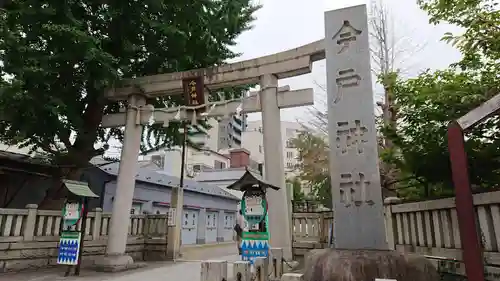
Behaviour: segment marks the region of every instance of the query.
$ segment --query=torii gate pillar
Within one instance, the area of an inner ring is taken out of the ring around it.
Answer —
[[[270,244],[273,248],[283,248],[283,257],[289,261],[292,257],[292,244],[290,228],[291,221],[289,221],[287,195],[285,184],[285,175],[283,159],[283,150],[281,130],[280,108],[278,106],[277,96],[278,78],[274,75],[265,75],[260,77],[260,100],[262,111],[264,158],[264,177],[267,182],[281,188],[278,191],[267,194],[269,209],[268,214],[269,222]]]
[[[132,206],[138,162],[137,160],[139,155],[142,130],[144,119],[148,119],[152,112],[141,115],[143,107],[147,107],[145,96],[133,94],[128,97],[128,105],[126,115],[124,138],[119,169],[116,194],[113,201],[112,214],[112,218],[110,224],[109,238],[107,244],[105,256],[97,262],[103,271],[115,271],[124,269],[133,264],[133,259],[125,253],[128,235],[128,227],[130,223],[130,211]]]

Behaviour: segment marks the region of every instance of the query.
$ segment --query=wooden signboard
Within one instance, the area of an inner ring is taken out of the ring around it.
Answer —
[[[183,86],[185,98],[185,101],[187,106],[193,106],[200,105],[205,103],[204,90],[204,82],[203,77],[193,77],[195,78],[191,78],[183,79]]]

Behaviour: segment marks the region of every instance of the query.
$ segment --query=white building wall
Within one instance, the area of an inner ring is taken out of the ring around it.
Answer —
[[[287,179],[296,176],[295,168],[298,163],[297,159],[298,155],[297,149],[290,147],[289,142],[292,138],[296,137],[298,133],[302,128],[299,123],[295,122],[281,121],[281,129],[283,149],[283,162],[285,166],[285,172]],[[262,121],[260,120],[248,122],[247,130],[243,134],[243,138],[242,147],[250,151],[251,157],[256,161],[265,165],[264,160],[264,151],[265,149],[262,145],[264,136],[262,132]]]
[[[251,128],[253,129],[247,129],[247,131],[243,132],[242,139],[242,147],[246,149],[250,152],[250,157],[258,163],[264,163],[264,156],[263,137],[262,132],[257,129]]]
[[[185,163],[186,169],[185,171],[187,176],[193,175],[194,169],[196,165],[209,167],[210,168],[216,168],[216,161],[222,163],[223,167],[229,167],[230,161],[228,157],[210,150],[200,150],[190,147],[186,147],[186,159]],[[164,158],[163,170],[166,174],[178,177],[180,178],[182,158],[182,147],[176,147],[174,148],[166,149],[161,151],[153,152],[143,156],[141,160],[152,160],[153,156],[156,155]]]

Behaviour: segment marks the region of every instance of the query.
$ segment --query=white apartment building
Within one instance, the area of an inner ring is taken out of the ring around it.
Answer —
[[[281,129],[283,149],[283,161],[285,168],[285,176],[290,179],[296,175],[296,168],[299,163],[297,159],[298,153],[291,143],[291,139],[297,136],[298,132],[302,129],[301,125],[297,122],[281,121]],[[263,141],[262,120],[252,121],[247,122],[247,129],[243,134],[243,139],[242,146],[246,149],[250,151],[250,154],[254,160],[260,163],[264,163],[264,152]]]
[[[242,133],[246,127],[246,115],[240,116],[230,116],[221,120],[209,119],[208,122],[211,128],[205,131],[199,128],[200,133],[189,137],[190,141],[197,144],[200,148],[186,146],[185,176],[194,177],[202,170],[217,169],[227,169],[230,165],[229,154],[229,150],[241,147],[242,139]],[[182,157],[182,147],[178,147],[166,148],[161,150],[152,152],[140,158],[140,160],[150,160],[156,163],[166,173],[173,176],[180,177]]]
[[[224,169],[230,166],[230,157],[208,149],[198,149],[193,147],[187,146],[186,149],[185,174],[186,177],[195,177],[200,172],[205,169]],[[181,172],[182,154],[182,147],[174,147],[172,148],[166,148],[162,150],[153,152],[141,157],[144,161],[149,160],[158,165],[162,171],[171,176],[180,177]]]

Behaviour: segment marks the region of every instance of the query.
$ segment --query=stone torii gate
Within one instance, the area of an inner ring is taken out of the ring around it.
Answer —
[[[119,86],[107,92],[106,97],[111,100],[128,100],[129,105],[126,112],[103,117],[103,127],[109,127],[125,125],[125,134],[117,183],[117,192],[113,205],[110,235],[104,259],[100,262],[102,267],[111,270],[129,265],[134,261],[125,254],[128,221],[133,197],[142,126],[147,123],[152,115],[162,122],[174,119],[177,110],[181,116],[183,111],[178,108],[156,110],[150,105],[145,105],[145,98],[181,94],[183,90],[183,79],[201,77],[206,87],[212,90],[254,83],[260,83],[260,93],[243,100],[242,111],[262,110],[264,142],[265,151],[270,151],[274,153],[265,153],[265,179],[272,184],[282,187],[281,191],[270,194],[268,200],[271,207],[269,212],[270,236],[270,245],[284,249],[284,258],[292,258],[290,223],[289,219],[282,219],[288,210],[285,184],[281,133],[280,108],[312,104],[312,89],[278,92],[278,79],[296,76],[311,72],[312,62],[326,58],[322,40],[304,46],[264,57],[211,68],[143,77],[126,80]],[[225,115],[219,113],[237,113],[240,102],[215,107],[212,112],[208,111],[206,117]],[[181,232],[177,229],[175,238],[168,238],[176,246]],[[178,189],[175,198],[182,198],[182,190]],[[259,102],[259,106],[249,106],[256,98]],[[173,203],[182,207],[182,201],[178,199]],[[176,222],[180,221],[181,214],[177,211]],[[189,119],[188,113],[178,119]],[[299,91],[305,91],[309,94],[305,95]],[[231,105],[233,111],[228,112]],[[171,255],[176,255],[175,250]]]
[[[260,101],[259,92],[250,92],[249,96],[238,99],[224,100],[207,104],[208,110],[200,114],[196,113],[187,106],[182,106],[167,108],[155,109],[151,106],[139,105],[139,117],[135,116],[139,127],[147,124],[151,124],[151,119],[155,123],[161,123],[168,127],[169,122],[191,121],[202,118],[211,118],[231,115],[236,114],[262,112],[262,107]],[[313,104],[313,89],[290,90],[290,86],[278,87],[276,96],[278,108],[281,109]],[[177,257],[180,248],[181,225],[178,223],[169,230],[167,255],[172,258]],[[178,186],[173,188],[171,199],[171,206],[175,211],[175,221],[179,223],[182,219],[183,203],[183,189]],[[126,125],[127,117],[127,113],[121,113],[105,115],[102,121],[102,126],[106,128],[121,127]],[[134,134],[140,134],[141,130],[139,128]],[[124,222],[128,222],[128,217]],[[128,170],[129,166],[124,168]],[[126,224],[120,224],[122,227]],[[137,144],[133,143],[134,147]]]

